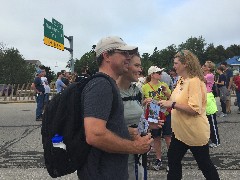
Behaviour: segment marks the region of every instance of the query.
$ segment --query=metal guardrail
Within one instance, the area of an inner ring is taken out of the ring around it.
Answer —
[[[26,83],[21,85],[19,84],[10,84],[3,86],[5,87],[1,89],[0,94],[0,102],[7,102],[14,101],[12,102],[25,101],[35,101],[35,92],[32,88],[31,90],[31,83]],[[49,85],[51,90],[49,94],[50,97],[52,97],[56,94],[55,83]]]

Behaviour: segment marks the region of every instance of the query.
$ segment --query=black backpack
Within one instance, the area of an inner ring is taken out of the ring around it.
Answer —
[[[60,94],[55,95],[51,101],[47,105],[43,117],[41,133],[42,135],[42,142],[44,151],[44,155],[45,165],[50,176],[54,178],[66,175],[74,172],[82,167],[87,159],[88,154],[91,147],[86,141],[84,127],[83,114],[81,111],[81,97],[82,91],[87,83],[92,79],[98,77],[104,77],[111,82],[108,76],[99,73],[88,78],[82,79],[80,82],[71,84]],[[52,141],[51,139],[57,134],[63,137],[63,141],[66,146],[66,150],[58,147],[53,147]],[[114,97],[115,95],[114,91],[113,93]]]

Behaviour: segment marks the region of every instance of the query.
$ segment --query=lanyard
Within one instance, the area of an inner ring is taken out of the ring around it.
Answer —
[[[149,82],[148,84],[157,95],[160,100],[161,98],[161,97],[159,93],[155,90],[154,89]]]

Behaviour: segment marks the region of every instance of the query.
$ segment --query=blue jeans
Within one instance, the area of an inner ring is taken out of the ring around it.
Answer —
[[[37,106],[36,111],[36,119],[41,118],[43,110],[44,96],[44,94],[37,94],[36,97]]]
[[[44,104],[47,104],[49,100],[49,94],[47,93],[45,94],[44,95]]]
[[[240,107],[240,91],[236,91],[237,102],[239,109]]]
[[[222,111],[225,115],[226,113],[226,103],[225,103],[220,99],[221,107],[222,107]]]

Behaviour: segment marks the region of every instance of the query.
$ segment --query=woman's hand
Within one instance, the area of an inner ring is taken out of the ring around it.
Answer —
[[[143,104],[144,106],[150,104],[151,103],[153,99],[151,98],[146,98],[145,100],[144,98]]]
[[[160,100],[159,103],[160,107],[163,107],[168,108],[172,107],[173,101],[167,100]]]
[[[159,117],[158,123],[151,122],[147,122],[149,123],[149,128],[152,129],[157,129],[162,128],[162,127],[164,124],[164,120],[161,120]]]
[[[167,88],[166,87],[162,85],[161,87],[163,92],[166,92],[167,90]]]

